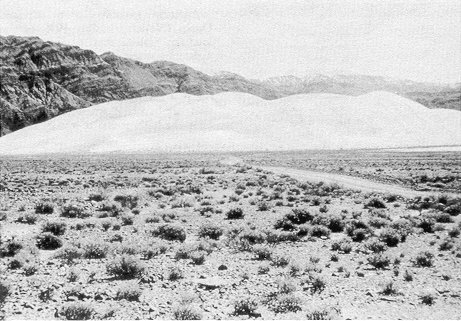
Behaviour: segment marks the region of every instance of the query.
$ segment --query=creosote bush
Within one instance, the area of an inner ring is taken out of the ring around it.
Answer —
[[[117,290],[116,296],[116,300],[138,301],[142,293],[142,291],[139,286],[139,284],[135,281],[127,281],[127,283],[122,284]]]
[[[234,209],[230,209],[226,214],[227,219],[231,220],[236,219],[242,219],[244,218],[244,214],[242,209],[240,208],[232,208]]]
[[[141,261],[132,256],[128,255],[122,255],[113,259],[106,265],[106,269],[108,274],[116,277],[122,279],[132,279],[141,276],[145,268]]]
[[[56,236],[59,236],[64,234],[66,230],[67,226],[66,223],[59,221],[54,221],[50,222],[51,221],[44,223],[42,227],[42,232],[49,232]]]
[[[173,319],[178,320],[201,320],[202,318],[202,313],[199,308],[192,304],[182,304],[173,308]]]
[[[85,211],[85,209],[81,206],[77,204],[65,204],[61,209],[61,215],[62,217],[71,218],[86,218],[90,216],[91,216],[91,214]]]
[[[39,202],[35,207],[35,213],[40,214],[52,214],[54,211],[54,204],[50,202]]]
[[[433,260],[434,256],[431,252],[427,251],[421,251],[416,257],[414,261],[414,265],[420,267],[432,267],[433,265]]]
[[[95,314],[95,310],[91,303],[83,302],[74,302],[72,303],[67,304],[69,305],[64,306],[61,312],[61,315],[63,315],[65,319],[70,320],[87,320],[92,319]]]
[[[39,249],[48,250],[53,250],[57,249],[61,247],[63,243],[62,242],[58,237],[50,233],[42,233],[37,237],[36,244]]]
[[[152,230],[152,235],[158,237],[168,240],[174,241],[176,240],[182,242],[184,242],[186,238],[186,233],[184,228],[178,225],[170,224],[164,224],[160,226],[159,226]]]
[[[205,238],[207,237],[211,239],[217,240],[221,237],[224,232],[223,228],[213,223],[206,223],[199,228],[198,235],[200,237]]]
[[[234,301],[234,314],[237,315],[250,315],[254,314],[254,313],[258,307],[258,302],[255,298],[248,296],[247,297],[243,297],[238,299]]]

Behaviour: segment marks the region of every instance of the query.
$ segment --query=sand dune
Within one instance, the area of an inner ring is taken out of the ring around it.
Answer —
[[[430,109],[412,101],[387,92],[374,92],[356,97],[330,94],[310,94],[290,96],[281,99],[269,101],[248,94],[238,93],[224,93],[206,96],[194,96],[186,94],[176,94],[159,97],[145,97],[122,101],[114,101],[67,113],[43,123],[31,126],[0,138],[0,154],[81,153],[122,152],[219,151],[314,149],[367,148],[448,145],[459,144],[461,140],[461,112],[454,110]]]

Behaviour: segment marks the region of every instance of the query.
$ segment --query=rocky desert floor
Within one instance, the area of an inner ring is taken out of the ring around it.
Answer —
[[[447,170],[438,177],[454,176],[434,190],[434,196],[406,198],[397,194],[365,192],[345,188],[338,185],[299,180],[258,168],[259,164],[287,166],[284,156],[275,155],[251,165],[236,161],[229,155],[200,155],[62,156],[50,158],[13,157],[0,159],[0,210],[1,237],[0,316],[7,319],[354,319],[461,319],[461,200],[452,194],[458,189],[461,154],[450,155],[450,165],[440,164]],[[399,186],[410,186],[411,174],[424,175],[414,161],[398,161],[407,168],[384,172],[410,175]],[[320,167],[332,160],[327,157],[314,165],[315,160],[303,161],[309,167]],[[356,170],[372,167],[365,156],[361,165],[350,165]],[[377,176],[385,159],[376,163],[373,175]],[[245,162],[256,156],[246,155]]]

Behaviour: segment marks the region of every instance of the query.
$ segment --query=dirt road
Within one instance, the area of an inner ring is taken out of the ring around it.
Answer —
[[[322,181],[326,183],[336,183],[347,188],[368,192],[389,193],[400,195],[409,198],[420,196],[425,196],[437,194],[436,192],[428,192],[411,190],[411,189],[395,185],[380,183],[361,178],[331,173],[327,173],[296,169],[284,167],[274,167],[260,166],[260,168],[278,174],[285,174],[301,181],[318,182]],[[443,193],[452,196],[460,197],[460,194],[450,193]]]

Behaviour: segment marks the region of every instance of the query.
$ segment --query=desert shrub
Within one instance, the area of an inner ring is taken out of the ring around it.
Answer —
[[[290,293],[291,294],[283,294],[279,295],[273,303],[272,307],[271,307],[273,311],[277,314],[292,312],[296,312],[302,310],[302,300],[294,294]]]
[[[89,240],[81,244],[81,248],[83,251],[83,257],[87,259],[99,259],[104,258],[108,255],[109,244],[101,240]]]
[[[34,275],[38,270],[38,265],[36,263],[32,262],[28,263],[26,263],[23,265],[23,269],[24,275],[29,276]]]
[[[413,229],[413,225],[412,222],[406,219],[399,219],[395,221],[393,221],[390,225],[390,227],[394,229],[398,232],[401,237],[401,241],[404,242],[407,236],[412,233]]]
[[[365,247],[369,250],[375,253],[380,253],[386,250],[386,244],[383,242],[375,238],[371,239],[370,239],[365,243]]]
[[[405,271],[403,277],[406,282],[409,282],[413,280],[413,275],[410,271],[406,270]]]
[[[258,307],[258,302],[255,298],[248,296],[247,297],[237,298],[239,299],[235,300],[233,305],[234,307],[234,314],[239,315],[250,315],[254,314],[254,313]]]
[[[454,242],[450,239],[449,238],[444,240],[440,243],[439,248],[440,251],[444,251],[451,250],[454,246]]]
[[[279,255],[272,255],[271,260],[272,264],[278,267],[283,267],[288,265],[291,259],[290,257],[283,255],[277,254]]]
[[[15,240],[11,240],[7,242],[6,242],[3,244],[1,244],[0,253],[1,254],[0,257],[7,256],[13,256],[17,254],[20,250],[24,248],[24,244],[22,242]]]
[[[365,204],[365,208],[378,208],[378,209],[382,208],[386,208],[384,201],[378,198],[372,198]]]
[[[183,278],[184,277],[184,273],[182,269],[180,267],[176,266],[169,268],[167,272],[166,278],[171,281],[175,281]]]
[[[84,302],[73,302],[63,307],[61,314],[63,315],[65,319],[70,320],[87,320],[92,319],[95,314],[95,310],[91,304],[92,303]]]
[[[178,320],[201,320],[202,318],[202,313],[198,308],[191,304],[180,304],[182,305],[177,305],[173,310],[173,319]]]
[[[252,250],[258,260],[268,260],[270,259],[272,254],[272,250],[269,246],[261,244],[255,244],[252,248]]]
[[[390,259],[386,256],[382,254],[371,254],[367,259],[368,263],[376,269],[383,269],[389,266],[390,262]]]
[[[223,228],[222,228],[217,225],[213,223],[208,223],[203,225],[199,228],[198,235],[198,236],[203,238],[208,237],[208,238],[216,240],[220,238],[224,231]]]
[[[98,192],[96,193],[91,193],[88,198],[88,200],[97,202],[101,202],[105,200],[107,198],[104,192]]]
[[[159,226],[153,230],[152,231],[152,235],[158,237],[168,240],[174,241],[177,240],[181,242],[184,242],[186,238],[186,233],[183,227],[179,226],[180,225],[168,224],[164,224],[160,226]]]
[[[122,207],[126,207],[130,209],[132,209],[138,206],[139,197],[135,195],[132,195],[128,194],[126,195],[118,195],[114,197],[114,200],[122,205]]]
[[[71,268],[68,273],[67,276],[67,277],[68,282],[75,282],[79,279],[80,275],[80,270],[79,270],[75,268]]]
[[[106,212],[112,217],[116,217],[120,216],[123,212],[123,208],[118,203],[114,202],[106,201],[101,204],[98,210],[98,211],[102,212]]]
[[[194,251],[190,253],[189,257],[192,261],[194,264],[199,265],[203,264],[205,260],[206,254],[206,253],[207,252],[198,250],[199,251]]]
[[[435,221],[436,220],[429,216],[425,216],[421,217],[417,225],[417,227],[421,228],[424,232],[429,233],[433,233],[434,231]]]
[[[37,237],[36,244],[38,248],[45,250],[53,250],[57,249],[61,247],[63,243],[62,242],[58,237],[50,233],[42,233]]]
[[[367,236],[369,232],[369,228],[367,224],[364,222],[360,220],[355,219],[351,219],[346,225],[346,232],[351,238],[354,242],[360,242],[364,240]]]
[[[389,224],[389,220],[383,218],[377,217],[371,217],[369,221],[369,225],[375,228],[380,228],[385,227]]]
[[[422,295],[421,294],[420,299],[422,304],[429,305],[433,305],[435,302],[435,298],[434,294],[430,293],[426,293]]]
[[[350,253],[352,249],[352,244],[350,240],[345,238],[343,239],[338,241],[334,241],[331,246],[331,250],[336,251],[341,251],[347,254],[348,253]]]
[[[141,252],[144,259],[150,259],[161,254],[166,253],[166,252],[169,248],[168,244],[162,241],[160,241],[152,244],[144,248]]]
[[[394,282],[390,281],[391,282],[386,283],[382,289],[379,293],[385,295],[396,295],[398,292],[396,288],[395,287]]]
[[[4,306],[3,305],[6,299],[10,294],[11,290],[11,288],[9,284],[2,280],[0,280],[0,308]]]
[[[46,222],[42,227],[42,232],[47,232],[51,233],[56,236],[59,236],[64,234],[66,230],[67,226],[66,223],[59,221],[55,221],[53,222]]]
[[[435,213],[431,215],[437,221],[435,222],[442,223],[451,223],[454,221],[452,217],[447,213]]]
[[[392,203],[394,202],[398,199],[398,195],[394,194],[388,194],[387,195],[386,194],[384,198],[388,203]]]
[[[232,208],[234,209],[230,209],[226,214],[227,219],[242,219],[244,218],[244,214],[242,209],[240,208]]]
[[[132,279],[141,276],[145,268],[141,261],[132,256],[128,255],[122,255],[119,257],[115,258],[109,262],[106,266],[107,273],[121,279]]]
[[[38,216],[35,214],[30,213],[26,213],[26,214],[19,215],[16,221],[16,222],[26,224],[28,224],[32,225],[36,223],[38,219]]]
[[[317,275],[318,276],[314,276],[311,281],[311,292],[314,293],[322,293],[326,286],[326,281],[321,276]]]
[[[258,266],[258,274],[266,274],[270,271],[270,267],[269,263],[265,262],[262,263],[262,264]]]
[[[264,232],[244,226],[240,226],[229,229],[227,233],[227,241],[230,246],[238,249],[244,251],[250,251],[253,245],[265,242],[267,237]]]
[[[64,260],[67,264],[71,264],[76,260],[82,257],[83,253],[83,251],[79,248],[75,246],[71,245],[66,245],[68,246],[63,247],[57,251],[54,257],[58,259]]]
[[[139,301],[139,297],[141,296],[142,292],[140,288],[138,283],[134,281],[129,281],[126,283],[121,285],[117,290],[116,296],[116,300],[124,300],[122,299],[129,301]]]
[[[401,235],[400,235],[399,231],[392,228],[386,228],[380,233],[379,237],[380,241],[384,242],[387,246],[393,247],[397,246],[401,239]]]
[[[257,207],[258,211],[266,211],[270,210],[271,206],[269,202],[264,201],[260,201],[259,203],[258,201]]]
[[[331,232],[328,228],[322,225],[313,225],[310,230],[310,235],[316,237],[329,237]]]
[[[121,224],[122,226],[133,225],[134,221],[134,215],[126,214],[124,214],[120,216]]]
[[[340,316],[341,311],[338,307],[320,306],[313,306],[308,309],[306,313],[306,319],[309,320],[331,320],[342,319],[338,316]]]
[[[35,207],[35,213],[40,214],[52,214],[54,211],[54,204],[50,202],[39,202]]]
[[[368,235],[368,231],[367,229],[359,228],[354,230],[353,230],[351,234],[349,235],[354,242],[360,242],[366,239]]]
[[[86,218],[90,216],[91,216],[91,214],[85,211],[85,210],[82,206],[75,204],[67,204],[61,207],[61,215],[62,217],[71,218]]]
[[[420,267],[432,267],[433,265],[433,260],[434,256],[431,252],[427,251],[421,251],[416,257],[414,261],[414,265]]]
[[[290,278],[282,278],[277,281],[277,285],[278,293],[285,294],[291,293],[296,291],[297,287],[295,282],[294,279]]]
[[[459,236],[461,232],[459,228],[455,227],[452,228],[452,229],[448,231],[448,235],[453,238],[455,238]]]

